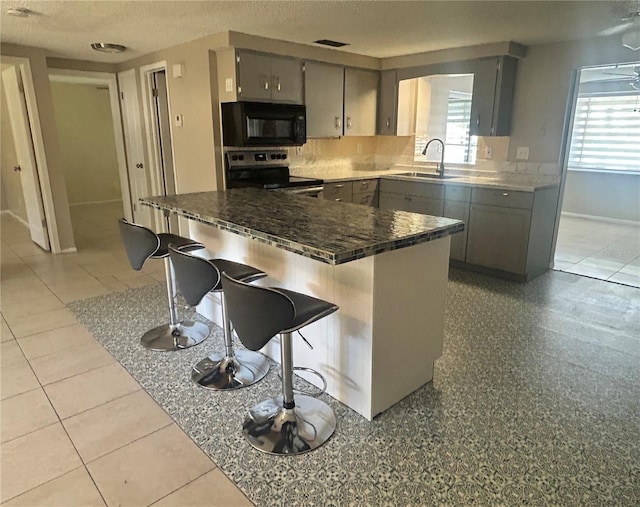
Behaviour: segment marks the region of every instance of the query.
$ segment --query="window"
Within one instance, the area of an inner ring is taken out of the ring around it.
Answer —
[[[443,139],[445,146],[445,162],[450,163],[471,164],[475,163],[477,147],[477,136],[470,136],[470,126],[473,79],[473,75],[442,75],[417,78],[416,103],[416,120],[414,160],[421,162],[431,162],[440,160],[439,143],[431,145],[427,154],[421,155],[428,141],[435,138]]]
[[[582,170],[603,170],[640,172],[640,92],[624,92],[620,93],[598,94],[594,93],[580,94],[577,100],[570,150],[568,168]]]

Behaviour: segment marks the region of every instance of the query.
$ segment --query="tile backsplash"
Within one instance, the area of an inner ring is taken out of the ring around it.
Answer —
[[[297,148],[288,148],[292,168],[305,168],[319,170],[326,168],[334,173],[341,170],[348,171],[385,170],[400,166],[404,168],[411,166],[419,170],[426,166],[414,163],[414,136],[371,136],[367,137],[344,137],[332,139],[308,139],[304,146]],[[447,170],[457,173],[504,179],[531,179],[559,177],[558,165],[554,163],[546,163],[515,161],[508,161],[509,137],[480,137],[478,141],[478,157],[475,165],[455,164],[447,164]],[[491,159],[485,158],[490,153]]]

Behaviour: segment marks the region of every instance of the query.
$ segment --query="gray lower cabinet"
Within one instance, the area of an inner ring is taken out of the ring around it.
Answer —
[[[470,210],[470,223],[466,256],[466,262],[476,265],[517,274],[524,274],[528,242],[528,232],[530,227],[531,215],[530,210],[513,208],[472,204]]]
[[[443,212],[444,196],[444,186],[441,184],[435,184],[423,182],[388,180],[383,178],[380,182],[379,205],[380,209],[393,209],[438,216],[442,216]]]
[[[471,187],[458,185],[453,185],[447,184],[445,187],[445,195],[443,216],[456,219],[461,220],[465,223],[465,229],[461,232],[455,234],[451,236],[450,258],[455,260],[464,262],[466,257],[467,240],[468,232],[471,194]]]
[[[324,184],[323,199],[332,200],[338,202],[347,202],[376,207],[378,204],[378,179],[368,179],[364,180],[344,181]]]
[[[543,273],[549,269],[558,192],[558,188],[549,188],[528,192],[481,188],[474,188],[472,193],[466,254],[466,263],[515,275],[524,279],[531,279]]]

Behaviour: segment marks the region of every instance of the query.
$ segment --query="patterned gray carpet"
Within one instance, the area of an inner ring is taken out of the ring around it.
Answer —
[[[69,305],[77,317],[256,505],[358,506],[371,505],[423,506],[430,505],[639,505],[640,496],[640,290],[553,271],[528,284],[513,283],[466,272],[450,272],[444,356],[436,362],[435,380],[370,422],[327,396],[323,397],[336,411],[338,426],[331,440],[317,451],[292,458],[265,455],[248,446],[240,432],[246,409],[280,391],[280,382],[273,369],[262,383],[240,391],[213,393],[198,388],[189,380],[190,367],[212,349],[221,350],[221,329],[199,347],[176,353],[153,353],[139,346],[137,336],[166,319],[165,294],[161,284],[81,301]]]

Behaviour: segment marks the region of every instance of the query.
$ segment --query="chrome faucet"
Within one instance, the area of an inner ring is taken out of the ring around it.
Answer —
[[[442,147],[441,158],[438,169],[436,171],[440,177],[444,177],[444,170],[445,170],[444,166],[445,144],[441,139],[437,138],[432,138],[434,139],[429,140],[426,145],[423,151],[422,150],[422,155],[425,156],[427,152],[428,147],[432,142],[436,141],[440,143]]]

